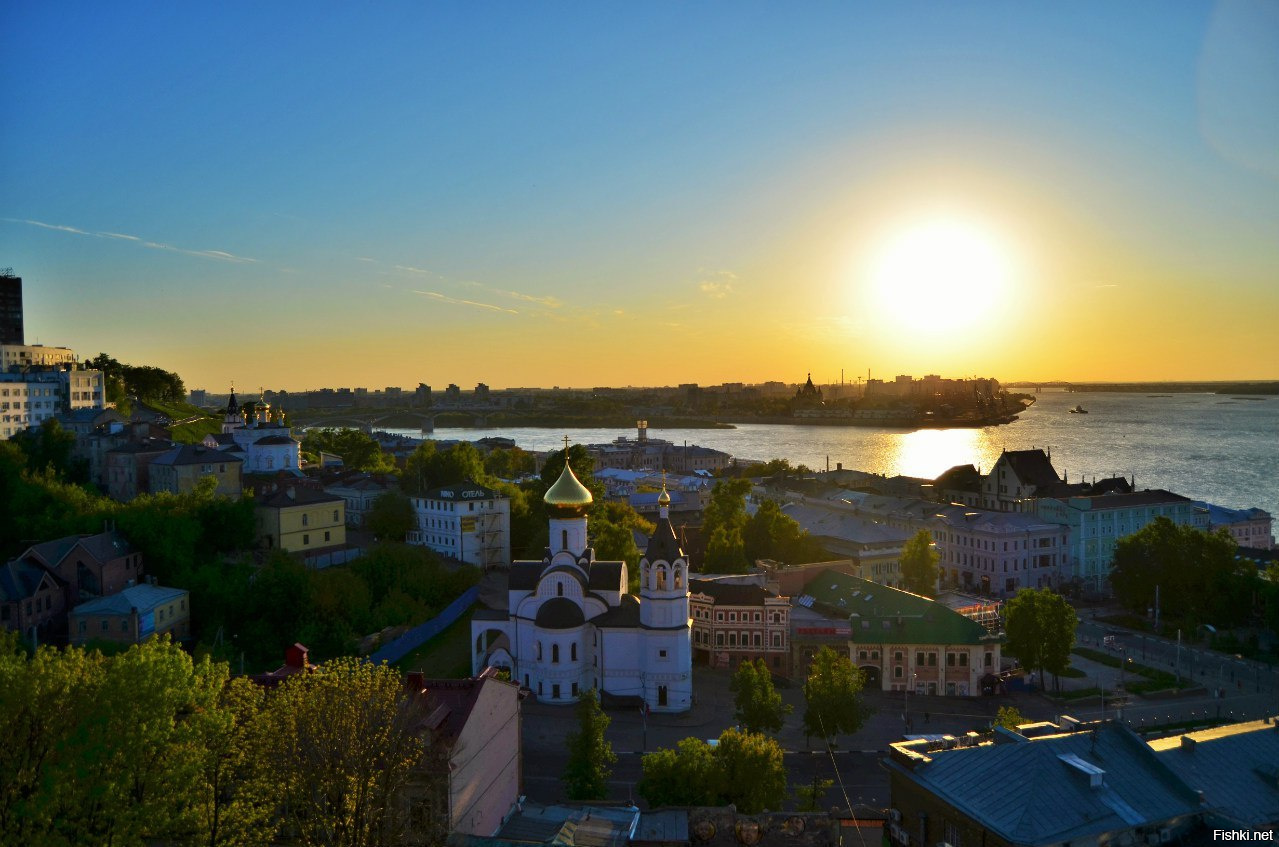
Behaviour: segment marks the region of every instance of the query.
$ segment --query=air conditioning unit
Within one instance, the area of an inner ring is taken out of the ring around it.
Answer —
[[[900,810],[896,809],[890,809],[889,812],[891,820],[895,822],[900,822],[902,818]]]

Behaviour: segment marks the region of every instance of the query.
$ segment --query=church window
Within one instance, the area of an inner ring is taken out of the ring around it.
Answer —
[[[562,530],[561,549],[566,550],[568,549],[567,530]]]
[[[680,589],[683,587],[683,577],[682,568],[677,566],[674,570],[674,589]]]
[[[559,700],[561,695],[560,684],[553,684],[552,689],[552,699]]]
[[[570,653],[570,661],[577,661],[577,646],[576,642],[571,644]]]
[[[666,590],[666,571],[664,567],[660,566],[656,569],[656,590],[661,591]]]
[[[559,644],[552,644],[552,663],[559,663]]]
[[[573,698],[578,696],[578,683],[573,682],[571,689]]]
[[[668,652],[667,650],[659,650],[659,658],[663,659],[667,658]]]
[[[542,644],[539,640],[536,644],[536,656],[538,661],[541,661],[543,657]]]
[[[564,586],[562,582],[557,582],[556,586],[557,590],[557,596],[562,597],[564,596]]]

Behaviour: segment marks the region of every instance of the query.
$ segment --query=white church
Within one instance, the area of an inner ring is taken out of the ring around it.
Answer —
[[[669,519],[669,495],[664,488],[659,498],[659,521],[640,564],[640,596],[629,594],[627,564],[619,561],[597,561],[587,541],[587,514],[594,498],[567,465],[543,498],[549,512],[550,543],[541,561],[513,561],[509,574],[507,610],[479,610],[472,619],[473,673],[489,665],[509,669],[511,676],[545,703],[576,703],[581,693],[593,687],[604,694],[642,701],[653,712],[678,713],[692,706],[691,644],[688,561],[680,548]]]
[[[233,389],[226,409],[221,434],[205,436],[204,446],[232,453],[244,459],[243,473],[274,473],[281,470],[297,471],[300,467],[300,443],[291,436],[291,428],[285,423],[282,408],[274,416],[270,406],[262,399],[255,403],[251,414],[246,414],[240,407]]]

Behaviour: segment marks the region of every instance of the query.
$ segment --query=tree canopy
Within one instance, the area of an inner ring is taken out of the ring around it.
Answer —
[[[698,738],[685,738],[673,749],[662,749],[645,755],[642,760],[643,775],[637,790],[652,807],[671,805],[703,805],[710,806],[734,804],[741,813],[754,814],[769,809],[778,810],[786,798],[787,776],[782,749],[776,740],[765,735],[729,728],[721,734],[714,748]]]
[[[301,446],[302,451],[318,456],[322,451],[342,457],[344,468],[373,473],[388,473],[397,470],[394,461],[390,455],[384,452],[374,438],[361,430],[350,428],[312,428],[305,432]]]
[[[775,688],[772,677],[763,658],[742,662],[731,681],[730,689],[734,695],[735,712],[733,717],[745,731],[754,733],[769,732],[776,734],[781,731],[785,718],[794,709],[784,702],[782,696]]]
[[[567,796],[573,801],[603,800],[607,798],[608,790],[607,782],[612,772],[611,768],[617,758],[604,734],[612,720],[602,712],[596,691],[592,688],[582,694],[576,706],[578,728],[567,737],[569,756],[563,776]]]
[[[861,696],[864,681],[861,674],[848,657],[828,647],[822,647],[813,658],[803,689],[806,703],[803,721],[805,735],[829,740],[836,735],[856,732],[869,716],[870,710],[862,703]]]
[[[903,586],[907,590],[920,595],[930,597],[935,596],[938,574],[939,555],[934,548],[931,533],[922,529],[909,539],[905,546],[900,560]]]
[[[380,541],[403,542],[407,534],[414,528],[416,517],[409,497],[397,490],[390,490],[379,496],[374,502],[365,520],[366,527]]]
[[[1024,667],[1060,674],[1069,666],[1070,652],[1075,640],[1075,630],[1078,620],[1076,613],[1063,597],[1047,589],[1023,589],[1004,606],[1006,641],[1003,650],[1018,659]]]

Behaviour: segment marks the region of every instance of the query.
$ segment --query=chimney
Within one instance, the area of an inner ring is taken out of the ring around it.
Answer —
[[[285,649],[285,666],[304,669],[308,666],[308,656],[309,652],[308,648],[300,643],[296,643]]]
[[[1188,735],[1183,735],[1180,740],[1180,747],[1183,751],[1190,752],[1194,752],[1197,745],[1197,740]]]

